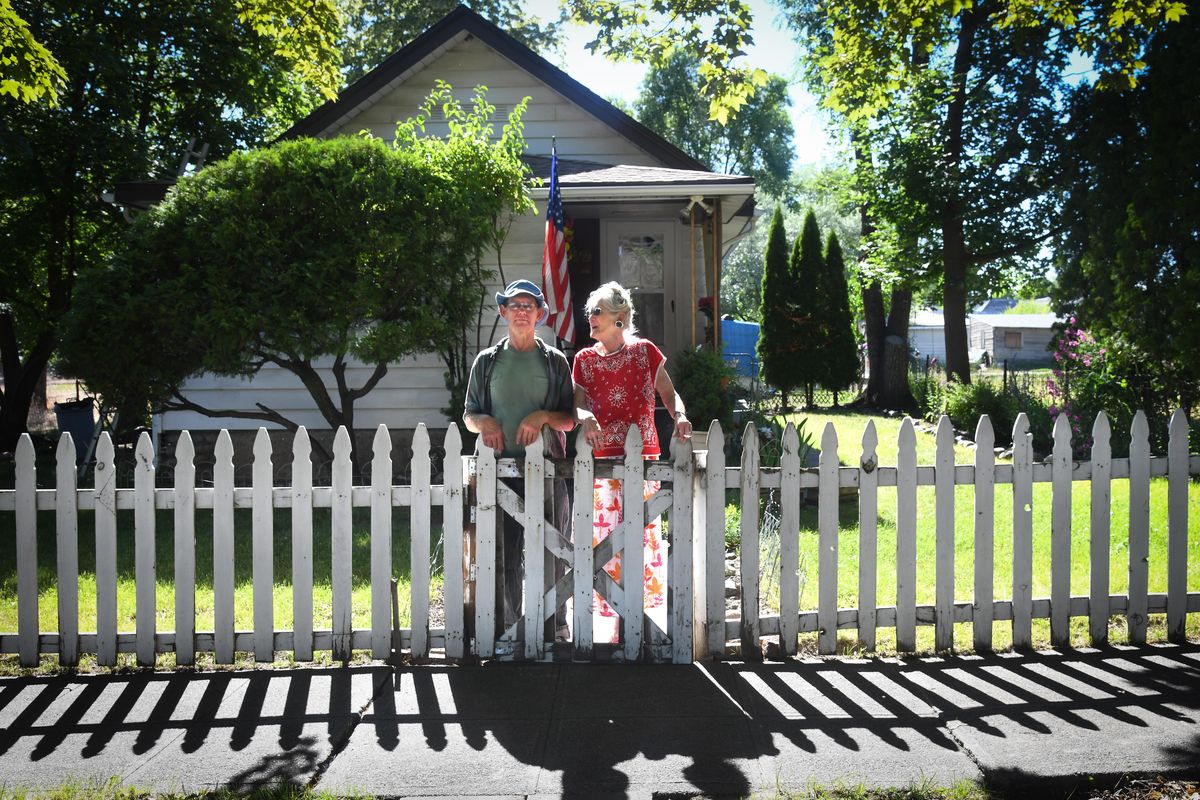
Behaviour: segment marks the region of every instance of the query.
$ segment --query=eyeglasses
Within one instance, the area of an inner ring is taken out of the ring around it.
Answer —
[[[516,302],[510,301],[505,304],[510,311],[525,312],[531,312],[540,308],[539,304],[532,302]]]
[[[598,306],[586,309],[586,314],[589,318],[598,316],[602,314],[605,310]]]

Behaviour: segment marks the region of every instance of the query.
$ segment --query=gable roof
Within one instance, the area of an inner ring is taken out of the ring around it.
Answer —
[[[1033,314],[1022,314],[991,313],[987,314],[968,314],[970,321],[998,328],[1049,329],[1064,320],[1053,313]]]
[[[341,92],[336,100],[326,102],[281,135],[280,139],[319,135],[375,96],[389,90],[398,79],[460,35],[474,36],[504,57],[568,98],[619,134],[662,162],[667,168],[708,172],[706,166],[614,106],[496,26],[465,6],[460,6],[410,43],[391,55],[378,66]]]

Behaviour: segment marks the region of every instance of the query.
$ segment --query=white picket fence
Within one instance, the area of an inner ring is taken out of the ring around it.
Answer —
[[[343,428],[335,437],[331,486],[313,487],[309,435],[301,428],[294,439],[291,486],[273,487],[270,438],[264,429],[256,437],[251,487],[234,486],[231,437],[220,433],[212,487],[196,487],[192,442],[185,431],[177,441],[174,487],[155,487],[154,452],[146,434],[137,443],[134,488],[115,487],[114,449],[106,434],[99,440],[94,488],[77,487],[74,445],[66,434],[58,445],[56,489],[37,489],[32,442],[25,436],[17,449],[15,489],[0,491],[0,512],[15,512],[18,631],[0,634],[0,653],[19,653],[22,665],[36,665],[40,653],[57,653],[61,664],[76,664],[81,653],[95,653],[101,665],[116,664],[117,653],[135,652],[138,663],[152,666],[158,653],[174,652],[177,665],[193,664],[196,651],[212,651],[218,663],[231,663],[237,650],[266,662],[283,650],[303,661],[324,650],[343,660],[358,648],[384,659],[403,649],[418,659],[441,647],[446,656],[590,660],[603,653],[614,659],[684,662],[725,653],[735,640],[747,658],[758,657],[764,637],[777,637],[782,654],[795,653],[799,633],[816,631],[820,653],[834,653],[838,629],[855,629],[864,648],[874,649],[878,628],[895,628],[897,650],[914,650],[917,625],[932,625],[937,649],[952,649],[954,623],[973,622],[975,647],[991,647],[992,621],[1011,620],[1014,646],[1030,646],[1034,618],[1049,618],[1052,645],[1067,646],[1070,617],[1087,617],[1093,641],[1104,642],[1110,615],[1126,615],[1132,641],[1145,641],[1147,614],[1165,612],[1168,638],[1183,639],[1187,612],[1200,612],[1200,591],[1187,592],[1188,481],[1200,471],[1200,456],[1189,455],[1187,419],[1178,411],[1172,416],[1167,456],[1151,456],[1145,416],[1136,415],[1129,458],[1111,459],[1107,416],[1096,418],[1091,462],[1073,463],[1066,418],[1055,424],[1053,456],[1034,464],[1026,417],[1016,421],[1012,464],[995,462],[992,425],[981,417],[974,465],[954,465],[953,431],[944,417],[938,428],[935,464],[916,465],[916,428],[906,419],[900,429],[896,466],[878,465],[875,425],[866,426],[858,466],[839,467],[837,434],[831,424],[822,433],[819,468],[801,469],[799,436],[791,425],[783,437],[781,467],[761,468],[757,432],[748,426],[739,467],[725,465],[723,432],[715,422],[708,435],[709,449],[693,452],[691,442],[673,444],[672,461],[643,461],[639,436],[629,436],[623,461],[594,460],[582,436],[574,462],[546,460],[541,441],[529,446],[525,460],[498,459],[486,446],[455,470],[450,457],[441,485],[431,483],[430,440],[423,425],[414,434],[410,486],[391,485],[391,437],[382,425],[375,436],[371,486],[352,486],[349,436]],[[666,512],[669,519],[669,587],[665,629],[642,610],[640,580],[627,603],[624,588],[602,569],[615,553],[623,553],[622,575],[643,575],[642,531],[645,521]],[[497,509],[524,521],[526,574],[524,620],[495,636]],[[772,489],[780,495],[780,613],[761,616],[759,494]],[[858,608],[838,608],[838,505],[844,488],[857,492],[859,516]],[[58,631],[42,631],[38,625],[37,512],[55,512]],[[291,510],[293,627],[277,631],[273,611],[273,509]],[[313,508],[331,508],[332,628],[313,630]],[[174,509],[174,630],[156,630],[155,519],[156,509]],[[876,603],[877,505],[880,488],[896,487],[896,605]],[[818,601],[816,610],[799,609],[799,508],[805,488],[818,491]],[[1070,596],[1072,481],[1091,481],[1090,593]],[[234,508],[251,508],[253,630],[234,630],[234,557]],[[917,486],[936,487],[935,605],[917,605]],[[960,601],[954,581],[955,486],[974,486],[974,601]],[[370,628],[352,628],[352,508],[370,507]],[[117,514],[122,509],[134,510],[136,630],[117,630]],[[1167,592],[1148,594],[1150,478],[1168,476]],[[1051,597],[1033,599],[1033,488],[1035,481],[1052,483]],[[195,631],[195,514],[212,513],[214,631]],[[1109,595],[1111,481],[1129,480],[1128,594]],[[410,511],[411,625],[399,630],[393,622],[392,516],[405,506]],[[79,509],[95,511],[96,632],[79,632],[78,514]],[[1012,598],[997,601],[993,575],[995,485],[1012,484]],[[728,618],[725,600],[725,508],[727,488],[755,501],[741,503],[741,567],[740,612]],[[624,479],[626,519],[604,542],[592,547],[592,479],[598,475]],[[542,513],[548,478],[574,479],[573,527],[586,537],[555,529]],[[442,508],[444,628],[429,628],[433,506]],[[621,643],[615,646],[592,643],[592,589],[601,593],[621,616]],[[571,645],[559,648],[540,633],[557,608],[571,609]],[[556,583],[545,569],[544,550],[570,568]],[[443,445],[447,454],[461,452],[461,436],[451,424]],[[501,479],[524,476],[525,494],[519,498]],[[642,502],[642,480],[661,482],[659,492]]]

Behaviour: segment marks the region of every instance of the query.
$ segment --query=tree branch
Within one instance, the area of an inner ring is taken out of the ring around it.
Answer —
[[[1059,234],[1064,228],[1056,227],[1039,236],[1024,240],[1006,248],[980,253],[974,253],[968,254],[968,265],[975,266],[988,263],[1003,258],[1017,255],[1026,250]]]
[[[351,401],[356,400],[368,394],[380,381],[384,377],[388,371],[388,365],[385,361],[377,364],[373,373],[363,386],[356,390],[350,390],[345,394]]]
[[[186,398],[176,390],[172,399],[165,402],[160,406],[160,411],[190,411],[211,418],[255,419],[275,423],[294,433],[299,429],[300,425],[261,403],[255,404],[259,411],[253,411],[230,409],[210,409]],[[315,439],[311,439],[312,446],[325,459],[332,460],[332,455]]]

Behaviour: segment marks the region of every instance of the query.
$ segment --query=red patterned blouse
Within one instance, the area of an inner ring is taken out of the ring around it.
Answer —
[[[654,423],[654,408],[655,380],[666,359],[655,344],[647,340],[634,338],[613,354],[603,355],[596,349],[598,345],[577,352],[573,365],[573,381],[586,392],[589,407],[602,427],[602,441],[594,450],[595,457],[621,457],[624,453],[624,441],[630,426],[636,423],[642,435],[644,455],[650,457],[660,455],[660,447]]]

